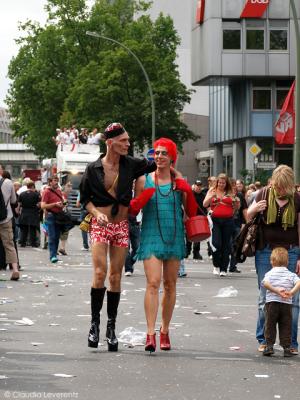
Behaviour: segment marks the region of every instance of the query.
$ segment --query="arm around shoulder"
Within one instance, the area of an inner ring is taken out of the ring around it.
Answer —
[[[137,178],[135,182],[134,197],[138,197],[143,191],[145,187],[146,178],[145,175],[143,175],[138,178]]]
[[[156,163],[153,161],[147,160],[146,158],[142,159],[134,158],[135,163],[134,166],[134,178],[136,179],[144,175],[145,174],[153,172],[157,169]]]

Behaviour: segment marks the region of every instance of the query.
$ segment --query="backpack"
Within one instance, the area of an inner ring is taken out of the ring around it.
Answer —
[[[2,221],[6,219],[7,217],[7,203],[6,205],[4,199],[3,195],[2,190],[1,188],[4,181],[4,179],[1,179],[0,184],[0,221]]]

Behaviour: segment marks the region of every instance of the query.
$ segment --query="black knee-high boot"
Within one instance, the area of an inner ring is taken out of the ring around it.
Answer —
[[[102,308],[104,296],[105,294],[106,289],[105,287],[103,288],[91,288],[91,326],[88,337],[88,347],[98,348],[99,336],[100,313],[100,312]]]
[[[115,334],[115,326],[117,314],[118,307],[120,299],[120,292],[115,292],[107,291],[107,313],[108,317],[106,335],[108,346],[108,351],[118,351],[118,341]]]

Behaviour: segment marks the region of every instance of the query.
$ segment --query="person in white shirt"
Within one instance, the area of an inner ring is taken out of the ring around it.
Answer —
[[[263,352],[263,356],[270,356],[275,353],[273,348],[276,338],[276,327],[278,323],[280,344],[283,348],[285,357],[290,357],[294,355],[291,351],[292,323],[292,297],[300,288],[300,278],[294,273],[288,270],[288,251],[282,247],[277,247],[272,251],[270,259],[271,261],[272,269],[266,273],[262,283],[267,290],[266,294],[265,315],[265,329],[264,333],[267,345]]]
[[[22,182],[22,185],[20,189],[19,190],[18,188],[17,195],[20,196],[20,194],[28,190],[27,185],[31,180],[29,177],[25,177]]]
[[[70,131],[65,128],[64,129],[63,135],[63,139],[62,143],[67,145],[70,144],[71,144],[71,142]]]
[[[92,132],[89,136],[88,141],[87,143],[89,144],[100,145],[101,137],[101,133],[98,133],[97,128],[94,128]]]

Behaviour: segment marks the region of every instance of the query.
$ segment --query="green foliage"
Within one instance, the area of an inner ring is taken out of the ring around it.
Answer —
[[[271,178],[273,170],[266,170],[258,169],[256,173],[255,178],[256,181],[260,181],[262,185],[266,185],[268,181],[269,178]]]
[[[89,11],[84,0],[48,0],[45,8],[48,13],[48,23],[43,27],[29,21],[19,26],[24,35],[18,41],[20,48],[17,56],[10,61],[9,74],[12,83],[7,100],[16,135],[23,138],[40,157],[52,157],[56,148],[52,139],[56,127],[75,123],[79,126],[104,128],[111,121],[119,121],[124,124],[129,133],[136,148],[141,149],[147,144],[151,145],[151,104],[147,83],[140,67],[132,55],[119,45],[104,39],[87,36],[85,31],[93,31],[118,41],[128,47],[139,58],[148,74],[154,94],[156,113],[156,137],[165,136],[172,138],[179,146],[188,139],[195,137],[180,120],[180,114],[185,104],[190,101],[191,92],[181,83],[176,62],[176,49],[180,41],[171,18],[161,15],[154,22],[145,14],[150,5],[149,1],[119,0],[96,0],[94,6]]]

